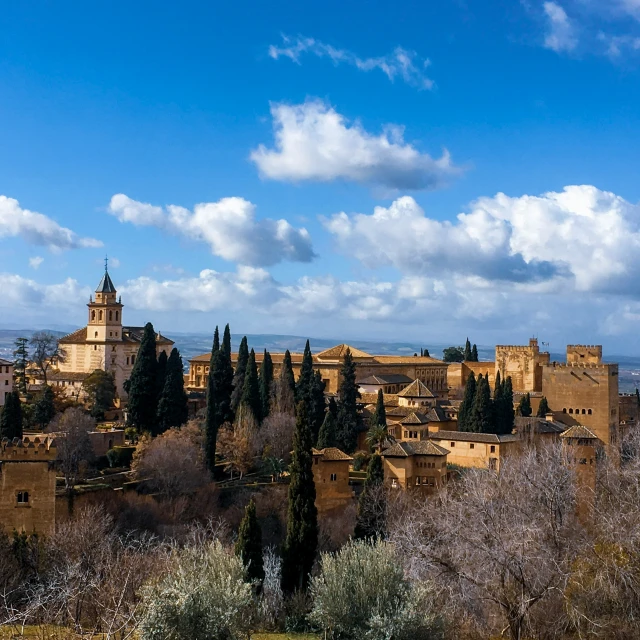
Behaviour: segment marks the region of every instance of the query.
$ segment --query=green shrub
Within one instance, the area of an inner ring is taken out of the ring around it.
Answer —
[[[106,455],[109,462],[110,467],[130,467],[136,447],[132,446],[116,446],[108,451]]]
[[[355,454],[353,458],[353,471],[361,471],[365,467],[368,462],[370,456],[366,453],[361,451]]]

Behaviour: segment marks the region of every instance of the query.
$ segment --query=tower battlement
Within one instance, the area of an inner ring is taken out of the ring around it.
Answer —
[[[611,363],[580,362],[572,361],[564,363],[554,362],[549,363],[544,367],[550,367],[554,369],[580,370],[585,369],[583,370],[610,371],[618,371],[618,365]]]
[[[567,345],[566,352],[566,356],[567,362],[589,362],[599,364],[602,362],[602,345]]]
[[[0,442],[0,461],[6,462],[11,461],[50,461],[56,459],[57,453],[54,439],[47,436],[25,436],[21,439],[15,438],[12,440],[5,438]]]

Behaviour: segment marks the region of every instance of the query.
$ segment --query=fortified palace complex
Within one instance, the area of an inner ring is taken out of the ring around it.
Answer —
[[[636,397],[618,395],[618,365],[602,363],[602,347],[593,345],[567,345],[566,363],[551,362],[549,353],[540,350],[537,339],[531,339],[528,345],[497,345],[494,361],[449,363],[430,357],[375,355],[341,344],[313,355],[314,368],[320,372],[327,396],[337,395],[344,358],[349,349],[356,365],[363,428],[357,449],[369,450],[364,437],[374,411],[378,391],[383,391],[388,431],[394,442],[382,451],[385,481],[389,487],[420,489],[427,495],[435,492],[450,479],[452,465],[499,470],[505,456],[518,454],[527,443],[561,441],[584,483],[593,487],[598,454],[614,449],[629,428],[637,424],[639,408]],[[107,269],[88,305],[88,325],[59,340],[64,356],[54,364],[48,381],[77,397],[84,381],[96,368],[112,373],[116,385],[118,414],[126,410],[125,382],[130,378],[144,329],[123,325],[123,306]],[[0,520],[6,530],[49,532],[55,527],[56,440],[33,434],[11,442],[4,439],[0,445]],[[458,411],[469,374],[486,376],[492,388],[499,372],[502,381],[511,376],[515,407],[524,394],[529,394],[534,416],[544,396],[550,411],[543,417],[516,417],[513,433],[502,434],[458,432]],[[353,501],[354,494],[351,480],[353,457],[335,448],[313,451],[318,510],[322,513]],[[202,406],[209,370],[210,353],[192,358],[184,381],[193,409]],[[0,360],[0,406],[13,385],[12,362]],[[124,440],[124,431],[118,441],[113,431],[91,433],[105,450]],[[173,341],[157,333],[157,353],[171,352]],[[295,352],[291,356],[295,376],[300,372],[303,355]],[[282,354],[271,354],[276,377],[285,358]],[[263,355],[259,353],[255,355],[259,368]],[[237,354],[232,354],[232,364],[236,364]]]

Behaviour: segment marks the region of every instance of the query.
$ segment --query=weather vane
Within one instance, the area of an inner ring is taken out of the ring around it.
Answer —
[[[109,256],[105,255],[105,272],[107,272],[108,268],[108,257]]]

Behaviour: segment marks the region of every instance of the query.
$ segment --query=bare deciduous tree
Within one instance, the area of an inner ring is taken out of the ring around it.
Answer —
[[[238,411],[233,427],[228,424],[221,429],[218,435],[218,447],[225,460],[226,468],[232,473],[237,472],[241,478],[254,466],[259,453],[258,430],[258,424],[250,408],[241,404]]]
[[[47,373],[53,364],[65,360],[66,355],[63,349],[59,345],[57,337],[51,333],[46,331],[40,331],[34,333],[30,339],[31,353],[32,360],[41,374],[43,379],[44,385],[47,385]]]
[[[293,435],[295,428],[295,418],[288,413],[274,412],[265,418],[257,435],[257,445],[264,458],[272,457],[286,462],[290,459],[290,455],[293,447]]]

